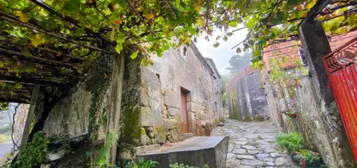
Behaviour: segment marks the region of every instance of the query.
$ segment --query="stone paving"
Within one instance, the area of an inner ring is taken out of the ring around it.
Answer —
[[[227,157],[227,168],[259,168],[263,167],[270,168],[294,168],[298,167],[293,162],[288,155],[278,150],[275,140],[278,133],[276,128],[271,121],[255,122],[241,122],[227,119],[223,127],[218,127],[213,130],[211,134],[212,135],[220,136],[224,135],[230,137],[230,139]]]

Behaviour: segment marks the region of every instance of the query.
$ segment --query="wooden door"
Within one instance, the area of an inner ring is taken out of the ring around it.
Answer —
[[[188,101],[188,92],[184,90],[181,90],[181,115],[183,131],[184,133],[188,133],[189,132],[189,128],[188,113],[188,105],[187,107]]]

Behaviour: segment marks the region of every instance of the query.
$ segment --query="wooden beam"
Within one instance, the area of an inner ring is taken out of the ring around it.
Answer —
[[[35,86],[32,91],[30,103],[30,108],[27,114],[27,116],[24,127],[21,140],[21,146],[25,144],[27,142],[29,133],[30,131],[30,127],[33,120],[33,118],[35,111],[37,105],[40,100],[39,98],[40,96],[40,86]]]
[[[108,132],[109,134],[113,133],[117,135],[121,134],[120,133],[120,125],[118,121],[120,121],[121,116],[122,94],[124,80],[125,66],[125,57],[122,55],[116,55],[113,62],[113,67],[111,84],[112,86],[110,101],[112,107],[108,116],[108,122],[109,120],[108,127]],[[118,143],[117,139],[111,142],[111,147],[107,154],[109,160],[108,160],[111,164],[115,164],[117,159]]]
[[[332,0],[318,0],[315,5],[311,8],[306,17],[304,20],[306,20],[308,22],[313,22],[315,20],[316,16],[320,14],[320,13],[326,6],[332,2]]]
[[[23,98],[11,97],[0,97],[0,102],[8,102],[17,103],[21,103],[28,104],[30,101],[30,99]]]
[[[82,29],[82,28],[88,33],[101,39],[110,44],[114,45],[114,43],[109,40],[103,35],[99,33],[97,33],[88,28],[80,26],[79,21],[75,19],[70,17],[63,14],[61,14],[49,6],[43,1],[33,0],[30,1],[34,3],[37,5],[46,10],[50,13],[58,17],[62,20],[66,22],[70,23],[76,26],[77,27]]]
[[[36,79],[24,77],[10,76],[2,74],[0,74],[0,80],[9,81],[27,84],[34,85],[51,86],[66,86],[70,85],[70,82],[68,81],[61,81],[63,82],[58,81],[54,81],[43,79]]]
[[[47,65],[56,66],[60,66],[65,67],[75,70],[77,69],[72,64],[64,63],[59,61],[51,60],[43,58],[37,57],[30,55],[25,55],[19,52],[11,50],[6,48],[0,47],[0,54],[4,54],[2,52],[12,55],[15,55],[27,60],[38,63]]]
[[[106,52],[106,51],[100,48],[94,46],[83,44],[82,43],[72,39],[65,37],[62,35],[58,34],[45,30],[30,23],[25,23],[19,20],[15,17],[1,10],[0,11],[0,18],[5,20],[9,22],[15,23],[33,30],[36,30],[40,32],[49,36],[54,37],[61,40],[75,44],[82,47],[99,51]]]

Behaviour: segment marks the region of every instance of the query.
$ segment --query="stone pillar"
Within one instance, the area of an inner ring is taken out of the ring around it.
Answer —
[[[302,43],[303,47],[306,52],[306,58],[312,77],[314,86],[318,96],[320,100],[324,100],[326,104],[331,103],[334,99],[330,88],[328,79],[327,74],[324,68],[323,63],[322,57],[330,53],[331,49],[328,40],[322,27],[321,22],[312,21],[308,21],[304,20],[300,25],[299,30],[299,36]]]

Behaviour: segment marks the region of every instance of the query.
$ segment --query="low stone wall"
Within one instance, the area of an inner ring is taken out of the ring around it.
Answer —
[[[339,115],[335,102],[326,105],[322,100],[319,100],[313,87],[311,79],[309,76],[301,76],[299,79],[299,84],[296,84],[292,90],[288,90],[287,88],[283,88],[276,84],[270,83],[268,79],[265,79],[266,83],[265,88],[267,95],[268,106],[273,119],[282,132],[298,132],[303,135],[309,147],[321,153],[321,155],[326,164],[330,167],[336,168],[340,167],[347,168],[354,167],[352,155]],[[284,115],[288,112],[292,112],[295,114],[289,115]]]

